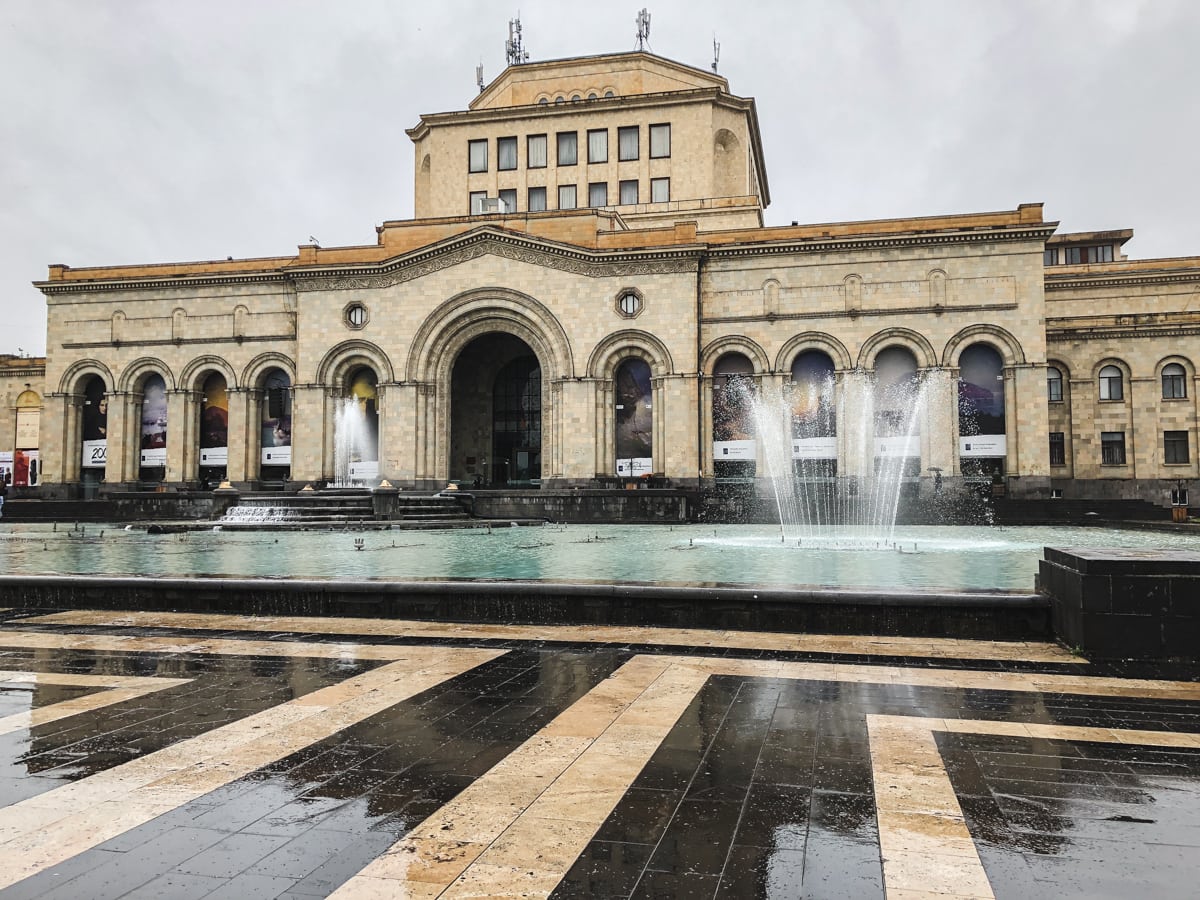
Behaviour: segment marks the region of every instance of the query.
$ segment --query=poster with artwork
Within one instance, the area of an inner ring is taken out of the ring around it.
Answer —
[[[200,444],[200,465],[210,467],[218,467],[227,465],[228,457],[228,394],[225,379],[219,375],[211,375],[204,383],[202,393],[202,402]]]
[[[82,413],[82,450],[81,467],[86,468],[104,468],[106,464],[107,446],[107,427],[108,398],[100,378],[93,378],[86,388]]]
[[[649,366],[644,360],[634,358],[625,361],[617,368],[615,388],[615,444],[618,475],[624,477],[639,477],[652,471],[652,434],[653,420],[651,374]]]
[[[141,414],[140,465],[149,468],[166,466],[167,417],[168,413],[166,387],[163,377],[159,375],[151,375],[144,384]]]
[[[263,387],[262,417],[260,427],[261,464],[268,466],[287,466],[291,464],[292,422],[291,382],[287,374],[275,369],[266,377]]]

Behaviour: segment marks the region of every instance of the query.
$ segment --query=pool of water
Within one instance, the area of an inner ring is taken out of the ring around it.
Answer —
[[[771,526],[557,525],[440,531],[290,532],[199,531],[182,534],[152,535],[118,525],[87,524],[80,530],[46,524],[0,524],[0,572],[10,574],[91,574],[173,576],[211,575],[359,579],[422,579],[427,578],[686,583],[721,583],[854,588],[1031,590],[1043,547],[1164,549],[1200,551],[1200,538],[1189,534],[1143,530],[1054,527],[897,527],[890,544],[834,528],[798,543]]]

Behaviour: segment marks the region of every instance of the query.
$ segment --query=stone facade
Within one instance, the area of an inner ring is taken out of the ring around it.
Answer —
[[[40,440],[43,399],[45,392],[45,378],[46,360],[42,358],[1,355],[0,360],[0,404],[3,414],[0,418],[0,476],[9,487],[15,487],[18,493],[25,487],[36,487],[40,480]]]
[[[715,415],[734,383],[778,404],[778,429],[786,440],[808,434],[793,382],[811,361],[825,366],[837,422],[816,437],[823,476],[870,478],[881,457],[902,453],[909,478],[1005,477],[1016,494],[1161,496],[1166,480],[1197,477],[1195,339],[1200,260],[1126,261],[1068,264],[1077,249],[1103,245],[1100,236],[1055,236],[1038,203],[998,212],[880,221],[762,228],[768,183],[753,101],[731,95],[723,78],[641,52],[511,66],[464,111],[424,116],[409,133],[415,143],[416,218],[380,225],[375,245],[339,248],[302,246],[294,257],[87,269],[53,266],[41,287],[50,306],[41,439],[43,493],[74,495],[88,482],[107,492],[150,482],[182,487],[220,478],[246,489],[282,481],[299,485],[347,478],[337,416],[359,409],[371,437],[351,450],[351,478],[425,488],[461,482],[565,488],[609,483],[639,471],[675,486],[707,486],[719,479],[766,480],[766,433],[733,437]],[[879,374],[895,361],[923,396],[909,444],[895,450]],[[1098,372],[1111,362],[1125,374],[1121,400],[1096,400]],[[1153,393],[1172,361],[1186,369],[1184,397],[1164,401]],[[1101,466],[1101,432],[1125,434],[1125,463]],[[515,190],[516,207],[468,215],[472,192],[491,200]],[[1164,431],[1188,433],[1186,463],[1164,462]],[[559,133],[576,134],[576,164],[560,165],[555,144]],[[974,402],[1004,433],[983,432],[959,411]],[[588,164],[588,131],[606,133],[607,161]],[[530,165],[529,136],[547,135],[546,165]],[[1048,399],[1048,361],[1064,374],[1063,400]],[[557,186],[575,184],[579,209],[557,209]],[[648,367],[647,385],[632,405],[627,390],[641,363]],[[604,183],[608,203],[586,209],[588,185]],[[645,202],[658,178],[670,179],[669,200]],[[529,190],[547,187],[548,209],[529,211]],[[638,203],[620,204],[622,182],[637,182]],[[1064,434],[1065,462],[1047,445],[1051,433]],[[107,418],[97,431],[94,401],[102,392]],[[622,450],[632,428],[644,451]],[[981,353],[990,374],[973,376]]]

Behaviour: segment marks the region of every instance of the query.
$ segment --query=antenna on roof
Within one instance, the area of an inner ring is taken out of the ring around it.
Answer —
[[[712,70],[715,74],[718,70],[718,65],[720,54],[720,44],[716,39],[715,34],[714,33],[713,46],[713,61],[711,65]]]
[[[518,65],[528,61],[529,56],[528,51],[524,50],[522,39],[522,29],[518,12],[517,17],[509,22],[509,37],[506,43],[506,59],[509,66]]]
[[[482,59],[476,68],[476,80],[480,93],[484,90],[485,85],[484,76],[484,65],[483,67]]]
[[[643,8],[638,14],[636,19],[636,23],[638,27],[637,36],[637,51],[644,51],[648,48],[649,44],[650,23],[651,17],[647,9]]]

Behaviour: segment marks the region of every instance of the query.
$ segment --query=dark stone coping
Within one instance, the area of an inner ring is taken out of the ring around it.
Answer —
[[[1090,575],[1200,576],[1200,552],[1156,549],[1135,549],[1057,548],[1045,547],[1044,560]]]
[[[0,606],[32,608],[185,611],[269,615],[358,616],[449,622],[652,626],[823,633],[964,637],[989,640],[1048,639],[1050,635],[1050,599],[1036,593],[855,590],[728,585],[476,580],[367,580],[116,576],[0,575]]]

